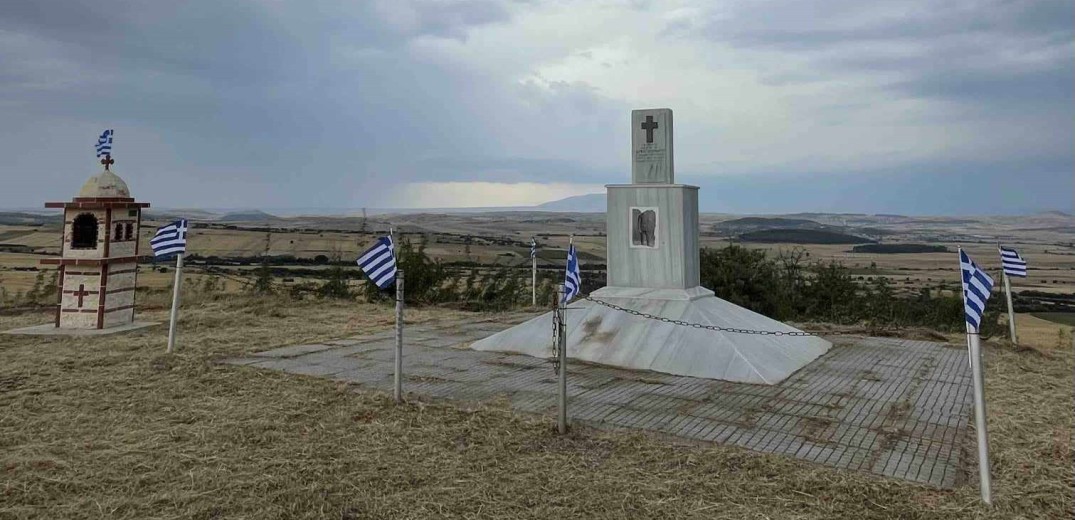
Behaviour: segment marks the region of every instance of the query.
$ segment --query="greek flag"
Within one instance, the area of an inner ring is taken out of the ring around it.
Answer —
[[[971,332],[978,332],[982,316],[984,312],[986,303],[990,295],[994,283],[993,279],[974,263],[961,248],[959,251],[964,293],[965,311],[966,321],[972,328]]]
[[[570,243],[568,251],[566,273],[564,286],[565,286],[563,299],[563,303],[569,302],[579,294],[581,282],[579,268],[577,253],[574,245]]]
[[[530,243],[530,256],[531,260],[536,258],[537,250],[537,245],[536,241],[533,237]]]
[[[96,146],[97,157],[99,158],[106,155],[110,156],[113,138],[113,129],[109,129],[104,131],[98,139]]]
[[[1003,268],[1004,273],[1010,276],[1023,277],[1027,277],[1027,265],[1025,261],[1014,248],[1000,246],[1000,250]]]
[[[188,224],[187,220],[183,219],[159,228],[150,242],[155,258],[159,258],[178,253],[185,253]]]
[[[357,263],[372,282],[382,290],[394,284],[397,270],[393,249],[393,243],[391,237],[387,236],[379,238],[375,244],[358,258]]]

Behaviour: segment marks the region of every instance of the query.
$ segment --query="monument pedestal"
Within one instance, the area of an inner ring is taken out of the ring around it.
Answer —
[[[799,332],[794,328],[716,297],[713,292],[700,286],[698,188],[674,183],[671,109],[633,110],[632,115],[632,185],[607,185],[607,286],[592,293],[591,297],[623,308],[671,320],[729,328],[768,331]],[[671,374],[759,384],[776,384],[827,351],[832,344],[818,337],[759,335],[717,331],[639,316],[587,300],[576,300],[567,307],[567,355],[572,358],[627,368],[658,371]],[[552,313],[548,313],[472,344],[472,349],[521,353],[538,357],[552,356]]]
[[[714,331],[669,323],[634,315],[586,300],[569,303],[566,311],[568,356],[574,359],[632,369],[649,370],[670,374],[760,384],[777,384],[827,351],[832,344],[822,338],[750,335]],[[701,287],[686,289],[658,289],[627,287],[605,287],[592,293],[592,298],[651,315],[699,324],[746,329],[794,332],[795,328],[715,297],[712,291]],[[514,327],[474,343],[471,349],[520,353],[537,357],[551,357],[551,313],[546,313]]]
[[[679,289],[687,289],[699,286],[698,245],[698,187],[676,184],[631,184],[627,185],[607,185],[607,202],[608,286]]]

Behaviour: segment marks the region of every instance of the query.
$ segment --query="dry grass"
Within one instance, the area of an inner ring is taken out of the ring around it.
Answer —
[[[0,336],[0,518],[627,518],[1069,518],[1072,507],[1072,351],[1049,344],[1024,353],[1001,347],[988,348],[988,386],[995,475],[995,509],[979,506],[975,485],[944,491],[722,446],[677,445],[668,440],[634,434],[582,430],[559,438],[548,420],[521,417],[493,408],[465,411],[450,406],[415,404],[395,406],[387,398],[319,379],[215,364],[220,357],[296,343],[325,340],[389,327],[390,313],[387,307],[235,297],[192,304],[184,310],[178,355],[164,356],[165,328],[87,339]],[[164,321],[163,298],[143,298],[142,319]],[[48,321],[45,314],[0,317],[0,329]],[[443,316],[447,311],[412,311],[414,321]]]

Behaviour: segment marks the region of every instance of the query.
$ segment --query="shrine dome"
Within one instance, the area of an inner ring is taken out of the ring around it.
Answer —
[[[78,195],[79,198],[131,198],[127,184],[118,176],[108,170],[106,170],[88,179],[82,187]]]

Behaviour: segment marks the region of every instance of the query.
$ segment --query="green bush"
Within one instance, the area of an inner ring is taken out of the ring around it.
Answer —
[[[700,257],[700,276],[702,285],[714,291],[718,297],[779,320],[822,321],[840,324],[863,324],[874,329],[911,326],[923,326],[943,331],[961,331],[964,327],[963,303],[960,296],[932,295],[928,289],[923,289],[914,297],[898,297],[886,277],[866,277],[866,284],[855,283],[850,269],[837,262],[823,262],[805,263],[806,253],[800,249],[780,252],[771,257],[764,250],[753,250],[737,245],[730,245],[721,249],[702,249]],[[1003,331],[998,322],[999,309],[995,303],[983,318],[981,334],[986,338]]]
[[[396,254],[397,268],[404,271],[404,301],[409,304],[432,304],[453,301],[459,297],[455,282],[441,263],[430,258],[425,251],[425,245],[421,242],[417,247],[408,239],[403,239]],[[367,280],[365,286],[365,297],[370,301],[394,300],[395,296],[394,285],[382,290]]]

